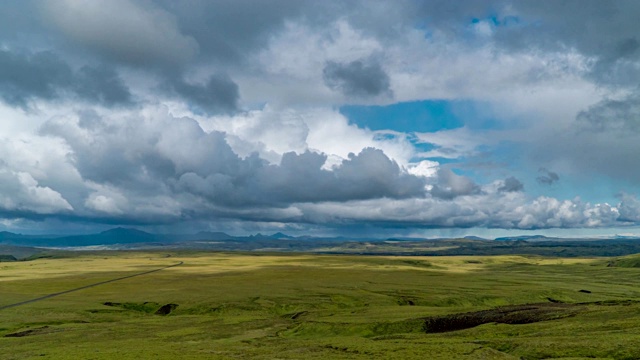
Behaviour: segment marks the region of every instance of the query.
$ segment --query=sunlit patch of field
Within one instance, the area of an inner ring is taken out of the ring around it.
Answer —
[[[409,249],[405,247],[395,246],[393,242],[387,242],[387,245],[371,244],[356,244],[352,247],[339,246],[319,248],[314,249],[314,252],[323,253],[358,253],[364,251],[375,253],[384,253],[408,251],[417,252],[434,252],[455,249],[459,248],[459,246],[413,246]]]
[[[373,270],[408,270],[466,272],[482,270],[489,266],[504,264],[555,265],[589,264],[603,261],[597,258],[547,258],[535,256],[517,256],[513,255],[476,257],[472,256],[444,256],[440,257],[416,256],[356,256],[306,255],[268,255],[216,253],[205,256],[180,254],[171,256],[157,253],[127,253],[115,256],[111,253],[106,255],[91,255],[60,259],[39,259],[24,262],[2,263],[0,267],[0,281],[8,281],[71,276],[88,273],[144,271],[154,268],[173,264],[180,261],[186,262],[183,266],[166,271],[209,273],[216,273],[234,271],[254,271],[265,267],[282,266],[316,267],[341,269],[358,268]]]
[[[536,256],[375,256],[250,253],[181,252],[113,252],[77,253],[75,257],[0,264],[0,306],[51,293],[183,262],[180,266],[43,300],[19,307],[0,310],[0,348],[11,349],[0,354],[1,359],[55,358],[132,359],[371,359],[504,359],[589,358],[640,359],[640,269],[633,268],[635,257],[626,257],[618,262],[628,267],[611,267],[609,258],[547,258]],[[431,333],[427,324],[456,331]]]
[[[172,264],[176,262],[172,259],[161,256],[157,254],[143,254],[133,253],[131,254],[115,256],[111,255],[105,256],[98,256],[92,255],[58,259],[38,259],[31,261],[4,263],[0,263],[0,282],[7,281],[38,279],[73,276],[94,272],[96,273],[105,272],[142,272],[156,267],[160,267]]]

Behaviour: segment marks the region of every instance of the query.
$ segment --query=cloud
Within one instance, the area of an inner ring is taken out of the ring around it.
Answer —
[[[537,172],[544,174],[537,177],[536,176],[536,181],[540,184],[547,185],[551,185],[556,182],[560,180],[559,176],[557,173],[550,171],[545,168],[540,168]]]
[[[588,181],[602,193],[626,188],[631,194],[640,176],[638,142],[640,40],[637,22],[637,1],[421,1],[279,1],[266,3],[244,0],[229,1],[103,0],[91,2],[65,1],[9,1],[0,15],[0,101],[0,170],[5,214],[104,223],[184,224],[190,221],[243,223],[248,227],[352,224],[409,227],[474,227],[522,229],[622,226],[638,222],[637,205],[632,194],[621,198],[618,204],[588,203],[573,197]],[[460,116],[462,127],[424,133],[366,129],[339,113],[342,105],[387,105],[393,101],[468,102],[473,109]],[[538,177],[539,185],[525,193],[523,183],[512,175]],[[475,169],[462,175],[453,169]],[[478,161],[492,166],[480,169]]]
[[[504,180],[504,181],[502,185],[498,188],[498,191],[505,192],[517,192],[524,191],[524,186],[519,180],[514,177],[509,177]]]
[[[569,173],[609,178],[613,181],[620,182],[620,189],[625,189],[628,183],[634,183],[640,180],[640,160],[637,155],[640,138],[640,128],[638,120],[640,113],[640,97],[636,91],[627,95],[604,99],[578,113],[573,121],[559,131],[547,131],[542,139],[532,142],[530,154],[537,162],[541,161],[552,166],[562,166],[564,171]]]
[[[366,97],[384,95],[391,95],[389,76],[386,73],[382,68],[379,63],[370,61],[357,60],[349,63],[339,63],[332,61],[327,62],[323,70],[323,78],[326,85],[332,89],[340,91],[347,96]]]
[[[409,136],[398,132],[382,131],[374,131],[352,124],[339,110],[322,107],[301,108],[281,107],[268,105],[260,109],[232,114],[203,117],[195,117],[202,128],[206,131],[217,131],[224,132],[228,143],[237,154],[242,157],[248,156],[253,152],[258,152],[260,157],[272,163],[279,163],[284,153],[291,152],[302,153],[308,150],[325,154],[329,157],[323,168],[329,169],[333,165],[338,165],[352,153],[358,153],[363,149],[369,147],[380,149],[390,158],[403,167],[410,167],[410,160],[417,154]]]
[[[101,104],[109,106],[109,105],[130,104],[133,102],[132,95],[122,80],[114,69],[104,65],[94,67],[84,66],[79,70],[74,80],[75,86],[74,90],[79,97]]]
[[[286,152],[278,164],[270,164],[255,153],[245,157],[238,156],[229,145],[225,134],[217,131],[205,132],[195,120],[187,118],[176,118],[159,109],[148,113],[137,119],[126,117],[104,119],[94,112],[82,113],[75,118],[50,120],[41,127],[40,135],[63,139],[70,149],[69,157],[86,184],[87,198],[80,205],[102,213],[134,215],[141,205],[166,197],[173,198],[181,212],[190,213],[200,206],[210,209],[214,207],[242,208],[252,206],[281,208],[300,202],[343,201],[374,198],[403,198],[424,196],[424,178],[409,174],[380,150],[371,148],[362,149],[358,154],[351,154],[339,164],[325,169],[327,155],[307,150],[301,154]]]
[[[13,213],[17,213],[23,216],[30,213],[41,214],[52,214],[70,212],[74,208],[57,192],[48,187],[40,186],[36,180],[28,173],[22,172],[14,172],[3,169],[0,169],[0,208],[0,214],[11,217]]]
[[[183,34],[197,41],[201,54],[225,65],[245,65],[249,55],[262,48],[272,34],[277,33],[285,24],[286,20],[295,19],[306,14],[307,16],[324,7],[322,2],[302,0],[298,1],[278,0],[268,2],[257,2],[249,0],[226,0],[220,1],[190,0],[186,3],[178,4],[170,0],[155,2],[175,16],[178,27]]]
[[[435,197],[443,199],[452,199],[459,196],[465,195],[476,194],[480,192],[480,187],[474,183],[471,179],[463,176],[457,175],[449,168],[444,167],[438,170],[437,177],[437,183],[432,188],[430,192]]]
[[[128,89],[116,72],[112,69],[104,65],[96,67],[84,66],[78,71],[74,72],[69,65],[52,52],[22,53],[0,50],[0,97],[8,104],[24,108],[28,108],[31,102],[36,99],[49,100],[54,100],[69,96],[108,106],[117,105],[127,105],[131,103],[132,97]]]
[[[211,75],[205,83],[201,84],[195,84],[187,83],[181,78],[170,80],[168,87],[176,94],[184,99],[188,103],[199,111],[203,111],[209,114],[226,113],[232,113],[238,110],[239,94],[238,85],[225,75]]]
[[[349,200],[387,197],[392,198],[419,197],[424,194],[424,184],[422,179],[401,172],[398,166],[387,158],[380,150],[364,149],[359,155],[353,155],[331,171],[322,169],[326,155],[309,152],[301,154],[285,153],[279,165],[266,165],[254,156],[242,161],[243,174],[219,172],[212,173],[205,176],[190,172],[180,175],[177,185],[177,189],[207,197],[211,202],[221,205],[234,207],[239,206],[265,206],[280,207],[295,203],[334,201],[340,202]]]
[[[228,143],[226,134],[215,130],[205,131],[194,119],[172,116],[164,107],[149,107],[141,110],[129,110],[116,115],[106,109],[82,112],[49,120],[40,130],[40,136],[30,140],[35,148],[43,148],[37,144],[47,144],[53,151],[33,153],[29,162],[23,150],[9,150],[24,157],[13,162],[4,162],[3,183],[13,185],[4,194],[26,194],[4,199],[5,213],[19,211],[26,214],[56,216],[63,213],[68,221],[89,221],[97,223],[165,224],[222,219],[252,223],[269,223],[336,226],[360,226],[436,228],[478,227],[512,229],[532,229],[625,226],[636,222],[637,203],[625,198],[616,207],[605,203],[585,203],[578,199],[564,200],[543,196],[531,199],[523,192],[522,184],[513,177],[483,185],[432,162],[423,163],[425,168],[413,175],[378,149],[366,148],[327,168],[328,155],[310,150],[284,153],[278,162],[268,162],[256,153],[240,157]],[[67,179],[54,179],[52,169],[64,169],[65,175],[76,172],[77,176]],[[21,174],[40,174],[41,180]]]
[[[640,222],[640,202],[637,197],[631,194],[623,193],[619,195],[620,201],[619,207],[620,219],[625,221],[636,222],[634,223]]]
[[[576,126],[578,131],[598,133],[609,133],[613,135],[625,136],[627,134],[637,134],[640,130],[640,93],[634,93],[621,99],[606,99],[601,101],[585,110],[581,111],[576,117]]]
[[[192,58],[198,52],[198,45],[192,38],[184,35],[179,30],[174,15],[148,2],[137,2],[126,0],[102,0],[87,2],[72,0],[42,2],[42,11],[45,17],[49,19],[56,28],[78,45],[100,55],[107,59],[137,66],[180,64]]]
[[[592,228],[616,226],[624,226],[632,224],[621,218],[617,208],[606,204],[592,204],[582,202],[578,199],[570,200],[560,200],[548,197],[540,197],[530,200],[520,192],[504,193],[494,193],[485,191],[476,195],[460,196],[453,201],[435,198],[389,200],[376,199],[341,203],[326,203],[297,205],[304,213],[305,221],[318,224],[329,223],[348,225],[368,224],[382,227],[447,228],[472,228],[476,227],[527,230],[557,228]]]

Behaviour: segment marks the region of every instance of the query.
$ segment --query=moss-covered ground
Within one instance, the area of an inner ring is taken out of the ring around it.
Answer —
[[[179,266],[74,292],[17,307],[0,310],[0,359],[11,359],[414,359],[640,359],[640,269],[632,266],[638,258],[545,258],[533,256],[417,257],[199,253],[195,252],[107,252],[82,254],[68,258],[50,258],[0,264],[0,306],[182,262]]]

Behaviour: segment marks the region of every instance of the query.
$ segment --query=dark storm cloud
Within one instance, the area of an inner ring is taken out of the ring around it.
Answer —
[[[233,0],[212,1],[204,0],[191,0],[180,2],[162,0],[157,3],[165,9],[175,15],[180,31],[196,40],[199,46],[201,55],[221,63],[244,63],[247,54],[264,47],[269,37],[283,27],[286,20],[296,18],[305,13],[313,13],[313,9],[323,6],[322,2],[302,0],[298,1],[282,0],[269,1]]]
[[[546,185],[551,185],[556,182],[560,180],[559,175],[556,173],[549,170],[545,168],[541,168],[537,171],[543,175],[536,177],[536,181],[541,184]]]
[[[342,201],[385,197],[394,198],[418,197],[424,195],[424,183],[422,179],[401,172],[398,166],[379,150],[368,148],[357,155],[353,155],[332,171],[322,169],[327,155],[310,152],[300,154],[285,153],[279,165],[269,165],[255,155],[244,159],[236,158],[232,160],[228,169],[206,173],[190,171],[175,175],[178,179],[175,189],[206,197],[211,202],[226,206],[274,206],[278,207],[300,202]],[[218,138],[225,151],[232,151],[225,146],[224,138]]]
[[[106,105],[128,104],[132,102],[132,96],[124,83],[115,70],[104,65],[95,67],[84,66],[79,70],[74,79],[74,92],[80,97],[92,101]]]
[[[114,70],[105,66],[94,67],[84,66],[78,71],[73,71],[70,66],[52,52],[22,53],[0,50],[0,96],[7,104],[27,108],[32,99],[54,100],[69,95],[85,100],[94,102],[109,106],[127,104],[131,103],[131,95],[128,89]]]
[[[519,180],[514,177],[508,177],[510,178],[506,178],[503,182],[503,185],[498,188],[498,191],[503,192],[520,192],[524,190],[524,186]]]
[[[88,2],[62,1],[45,1],[36,2],[40,9],[39,13],[45,21],[66,46],[78,51],[99,57],[104,61],[144,68],[160,67],[165,68],[180,67],[194,58],[198,51],[198,44],[194,39],[181,33],[177,26],[175,15],[157,6],[151,1],[147,2],[123,0],[100,0]]]
[[[494,3],[502,5],[503,9],[510,5],[511,20],[506,17],[498,18],[502,23],[496,29],[495,38],[499,46],[506,50],[529,51],[533,48],[550,52],[564,52],[568,49],[573,49],[593,59],[590,75],[595,81],[611,84],[633,85],[640,77],[637,68],[633,63],[639,60],[638,32],[640,28],[637,21],[637,15],[640,11],[640,2],[632,0],[609,1],[583,0],[556,1],[550,0],[528,0],[526,1]]]
[[[388,158],[381,150],[366,148],[358,154],[352,154],[333,170],[323,169],[327,155],[308,151],[302,154],[286,153],[279,164],[269,164],[255,154],[245,158],[239,157],[228,145],[225,134],[218,132],[205,133],[194,120],[157,115],[152,121],[108,122],[90,113],[81,115],[80,122],[50,121],[42,127],[41,134],[63,138],[73,150],[72,159],[83,179],[114,188],[126,196],[121,197],[104,194],[94,196],[89,202],[98,208],[115,213],[123,210],[118,203],[147,202],[149,197],[165,196],[179,202],[180,211],[194,210],[197,205],[235,208],[254,207],[283,207],[300,202],[345,201],[376,198],[393,198],[397,199],[424,196],[425,179],[404,173],[398,164]]]
[[[437,174],[437,182],[431,190],[431,193],[434,197],[442,199],[452,199],[459,196],[475,194],[479,194],[482,189],[470,179],[464,176],[457,175],[450,168],[441,168]]]
[[[636,93],[619,100],[614,99],[604,100],[579,113],[576,119],[576,126],[578,131],[600,133],[618,133],[618,135],[630,134],[637,134],[640,129],[640,94]]]
[[[170,80],[168,87],[177,95],[193,106],[198,110],[203,111],[209,114],[224,113],[231,113],[238,110],[239,96],[239,90],[238,85],[225,75],[213,75],[203,84],[191,84],[186,82],[180,78]]]
[[[290,153],[284,154],[280,165],[267,165],[255,157],[239,161],[238,169],[242,169],[243,173],[215,173],[204,176],[191,172],[181,175],[178,184],[179,189],[207,197],[210,201],[228,206],[281,206],[293,203],[303,202],[344,201],[385,197],[392,198],[421,197],[424,193],[424,182],[419,178],[401,173],[399,167],[378,149],[364,149],[360,154],[352,156],[333,171],[323,170],[322,166],[326,160],[326,155],[310,152],[300,154]]]
[[[364,97],[376,96],[391,93],[389,77],[379,63],[373,61],[358,60],[348,63],[340,63],[331,61],[326,64],[323,70],[323,78],[326,85],[332,89],[340,91],[347,96]]]

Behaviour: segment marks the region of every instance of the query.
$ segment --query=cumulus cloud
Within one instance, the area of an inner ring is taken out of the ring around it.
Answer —
[[[9,104],[27,109],[30,103],[35,99],[50,100],[58,99],[67,95],[108,106],[130,104],[132,96],[123,81],[113,69],[103,65],[95,67],[86,65],[75,71],[65,62],[52,52],[23,53],[6,50],[0,50],[0,97]]]
[[[348,96],[363,97],[383,95],[391,95],[389,77],[378,62],[366,62],[362,60],[357,60],[349,63],[339,63],[331,61],[327,62],[323,70],[323,76],[325,84],[332,89],[340,91]]]
[[[51,168],[65,169],[65,173],[77,173],[76,177],[64,181],[50,177],[47,168],[28,168],[29,161],[5,162],[2,183],[9,186],[2,201],[6,214],[18,211],[24,214],[66,214],[70,218],[110,223],[163,224],[215,218],[266,223],[313,224],[373,224],[379,226],[434,228],[477,227],[518,229],[564,228],[621,226],[634,223],[640,207],[637,200],[623,199],[619,205],[585,203],[578,199],[562,200],[543,196],[531,199],[524,193],[522,183],[512,177],[483,186],[464,176],[455,174],[450,167],[426,161],[411,173],[378,149],[366,148],[327,168],[328,155],[308,150],[284,153],[278,162],[267,161],[255,153],[240,157],[228,143],[226,134],[215,130],[206,131],[193,119],[173,116],[163,107],[138,111],[127,111],[117,116],[88,111],[49,120],[40,130],[40,136],[29,141],[47,143],[60,154],[47,159],[43,153],[34,153],[32,164],[47,162]],[[39,173],[42,180],[37,180],[28,173]],[[189,147],[179,146],[188,141]]]
[[[71,40],[109,59],[138,66],[175,64],[179,64],[192,58],[198,52],[198,45],[191,37],[183,35],[178,28],[175,17],[171,13],[148,2],[143,3],[126,0],[104,0],[88,2],[70,0],[42,2],[42,12],[51,23]]]
[[[462,196],[453,201],[434,198],[399,200],[377,200],[355,201],[344,203],[327,203],[298,205],[303,211],[307,221],[316,223],[331,222],[345,224],[377,224],[378,226],[440,228],[467,228],[478,227],[529,230],[552,228],[572,228],[622,226],[632,224],[620,218],[616,207],[605,204],[592,204],[582,202],[578,199],[563,201],[547,197],[540,197],[530,201],[520,193],[486,193],[470,196]]]
[[[577,130],[582,132],[605,133],[618,136],[625,136],[629,134],[637,134],[640,129],[640,94],[634,93],[621,99],[609,99],[603,100],[579,113],[576,118],[576,124]]]
[[[298,1],[278,0],[268,2],[257,2],[249,0],[226,0],[213,2],[204,0],[189,0],[187,7],[170,0],[156,1],[174,15],[181,32],[198,42],[200,53],[213,58],[218,62],[236,64],[245,64],[249,54],[262,48],[272,34],[284,27],[287,20],[294,19],[305,14],[316,14],[325,7],[324,2],[302,0]]]
[[[211,75],[204,84],[195,84],[189,83],[180,78],[171,80],[167,86],[176,94],[184,99],[198,110],[203,111],[209,114],[224,113],[231,113],[238,110],[239,94],[238,85],[225,75]]]
[[[640,202],[635,195],[623,193],[619,196],[620,200],[619,209],[620,219],[625,221],[636,222],[636,223],[640,221]]]
[[[177,185],[178,189],[204,196],[214,203],[227,206],[274,206],[278,207],[294,203],[333,201],[345,201],[357,199],[421,197],[424,193],[424,184],[422,179],[401,172],[397,164],[388,159],[381,151],[369,148],[357,155],[353,155],[331,171],[322,169],[327,155],[309,152],[301,154],[285,153],[279,165],[267,165],[255,157],[243,160],[241,166],[244,172],[240,174],[217,172],[203,176],[190,172],[180,175]]]
[[[437,183],[432,186],[431,193],[434,197],[445,199],[452,199],[458,196],[474,194],[480,192],[480,187],[467,177],[455,174],[451,169],[446,167],[440,169],[437,174]]]
[[[93,113],[82,113],[77,118],[52,120],[43,125],[40,134],[63,139],[72,151],[71,158],[82,178],[92,183],[91,187],[100,186],[101,190],[92,192],[84,203],[87,207],[104,213],[119,214],[136,202],[147,202],[149,198],[171,196],[181,202],[185,212],[190,210],[189,202],[196,198],[210,206],[235,207],[259,206],[266,207],[281,207],[300,202],[345,201],[358,199],[424,197],[425,179],[409,174],[380,150],[367,147],[357,154],[351,154],[339,164],[328,169],[324,167],[328,155],[309,151],[299,154],[291,152],[284,153],[279,164],[271,164],[254,153],[246,157],[239,157],[228,144],[224,133],[215,131],[205,132],[194,119],[175,118],[165,112],[155,111],[140,119],[118,118],[104,119]],[[182,146],[186,142],[190,147]]]
[[[519,180],[512,176],[505,179],[502,184],[498,189],[498,191],[505,192],[515,192],[524,191],[524,186]]]
[[[41,186],[29,173],[21,172],[14,172],[6,170],[0,170],[0,206],[0,214],[11,217],[14,213],[23,216],[30,213],[41,214],[52,214],[68,212],[73,210],[72,206],[57,192],[48,187]]]
[[[537,171],[543,175],[536,177],[536,181],[541,184],[546,185],[551,185],[555,183],[560,180],[560,178],[558,174],[549,170],[545,168],[541,168]]]

